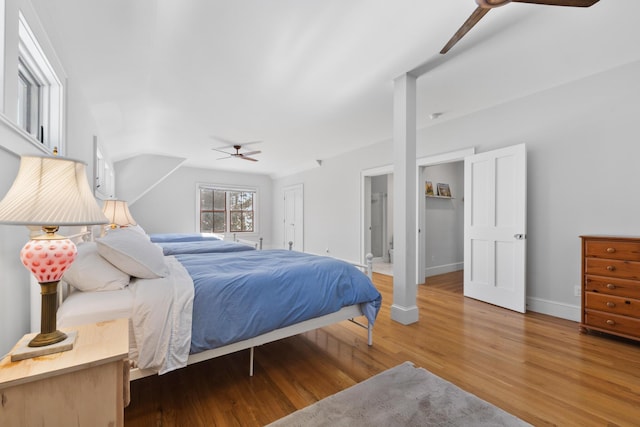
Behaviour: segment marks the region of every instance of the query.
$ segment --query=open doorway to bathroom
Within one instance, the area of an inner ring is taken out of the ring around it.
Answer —
[[[375,272],[389,275],[393,275],[393,174],[386,174],[371,177],[371,223],[370,227],[371,243],[371,248],[370,252],[373,254],[374,270]]]
[[[378,168],[362,171],[362,250],[362,262],[365,261],[366,254],[371,253],[374,258],[373,272],[392,275],[393,273],[393,166],[389,165]]]

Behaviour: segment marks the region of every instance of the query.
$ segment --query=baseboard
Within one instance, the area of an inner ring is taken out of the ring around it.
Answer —
[[[580,322],[581,318],[581,310],[580,306],[573,305],[531,297],[527,297],[526,302],[527,310],[560,318],[573,321]]]
[[[424,277],[429,277],[442,274],[449,273],[455,271],[461,270],[465,267],[463,262],[459,262],[455,263],[437,266],[425,268]]]
[[[396,305],[398,304],[392,304],[391,309],[391,319],[400,323],[404,325],[408,325],[417,322],[419,318],[418,307],[416,306],[407,307]]]

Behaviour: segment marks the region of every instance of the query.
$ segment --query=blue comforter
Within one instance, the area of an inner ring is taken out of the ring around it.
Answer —
[[[218,240],[203,240],[201,241],[167,242],[159,242],[158,245],[162,247],[164,255],[191,254],[234,252],[239,252],[244,251],[255,250],[254,247],[244,244],[230,241]]]
[[[369,322],[373,324],[380,308],[381,296],[364,273],[348,263],[331,258],[284,250],[265,250],[214,254],[185,254],[176,256],[189,273],[194,283],[191,353],[196,353],[251,338],[270,331],[340,310],[344,306],[360,304]]]

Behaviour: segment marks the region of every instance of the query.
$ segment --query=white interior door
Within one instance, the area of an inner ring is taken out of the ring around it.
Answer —
[[[526,147],[522,144],[488,152],[465,157],[465,179],[464,282],[464,295],[476,299],[523,313],[526,311],[526,287],[525,278],[526,256]]]
[[[302,252],[304,250],[304,237],[303,232],[304,228],[303,223],[304,214],[303,203],[303,186],[301,184],[288,187],[284,190],[284,237],[283,248],[289,248],[289,241],[293,243],[292,249]]]

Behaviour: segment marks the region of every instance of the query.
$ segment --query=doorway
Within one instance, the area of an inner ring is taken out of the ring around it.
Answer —
[[[374,257],[374,272],[392,275],[393,241],[393,170],[391,165],[379,168],[366,170],[361,173],[362,187],[361,210],[362,214],[361,247],[361,262],[365,264],[366,254],[371,253]]]
[[[464,205],[463,201],[464,189],[464,161],[455,161],[421,167],[420,173],[423,177],[425,192],[424,225],[421,229],[420,238],[424,240],[424,270],[419,279],[427,279],[431,277],[464,269]]]
[[[458,263],[464,260],[464,253],[459,257],[458,250],[459,246],[465,242],[456,236],[464,236],[464,222],[460,223],[460,218],[464,219],[464,180],[460,181],[465,175],[458,169],[463,167],[465,157],[475,154],[475,148],[469,148],[461,150],[417,159],[418,175],[418,204],[417,227],[418,231],[417,248],[418,259],[416,264],[418,269],[417,277],[422,284],[427,277],[459,270],[463,267]],[[437,183],[449,185],[450,198],[439,198]],[[426,189],[427,180],[433,185],[433,197],[428,197]],[[446,237],[444,247],[437,239],[441,234]],[[437,225],[440,219],[445,222],[446,228],[440,229]],[[428,210],[432,214],[430,219],[427,214]]]

